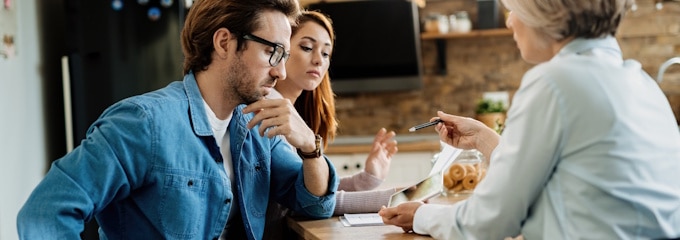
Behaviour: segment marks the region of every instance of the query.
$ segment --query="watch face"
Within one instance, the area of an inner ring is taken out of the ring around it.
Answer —
[[[323,152],[323,137],[322,139],[321,135],[317,134],[316,137],[316,151],[318,151],[320,156]]]
[[[323,147],[323,138],[319,135],[317,134],[315,137],[315,150],[311,152],[306,153],[301,151],[299,148],[297,149],[298,153],[303,159],[308,158],[320,158],[323,152],[322,145]]]

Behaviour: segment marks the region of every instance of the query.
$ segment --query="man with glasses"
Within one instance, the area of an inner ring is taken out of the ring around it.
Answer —
[[[251,34],[245,34],[244,36],[243,34],[243,39],[250,40],[261,43],[268,46],[272,47],[271,55],[269,59],[269,64],[273,67],[277,66],[283,59],[287,60],[290,54],[286,52],[283,45],[278,43],[274,43],[253,35]]]
[[[23,239],[78,239],[84,223],[94,218],[99,222],[101,238],[116,239],[262,239],[265,211],[270,198],[300,214],[315,218],[330,217],[334,209],[337,180],[333,167],[320,151],[322,140],[306,127],[289,101],[264,99],[276,82],[286,78],[285,61],[290,46],[291,24],[300,12],[296,0],[199,0],[189,11],[181,37],[184,54],[184,81],[172,83],[165,88],[121,101],[109,107],[89,129],[87,136],[77,148],[54,163],[44,179],[35,189],[20,212],[17,221],[19,236]],[[286,144],[279,135],[284,135],[290,144]]]

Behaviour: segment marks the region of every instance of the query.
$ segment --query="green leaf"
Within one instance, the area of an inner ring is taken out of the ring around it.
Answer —
[[[503,101],[495,101],[488,99],[482,99],[478,102],[476,112],[478,114],[488,113],[505,112],[505,107]]]

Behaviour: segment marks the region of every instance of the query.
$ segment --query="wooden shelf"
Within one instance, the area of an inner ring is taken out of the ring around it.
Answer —
[[[442,33],[433,33],[425,32],[421,33],[421,40],[445,39],[468,38],[486,37],[501,36],[512,36],[513,33],[512,30],[505,28],[498,28],[496,29],[473,30],[466,33],[457,33],[453,32],[441,34]]]

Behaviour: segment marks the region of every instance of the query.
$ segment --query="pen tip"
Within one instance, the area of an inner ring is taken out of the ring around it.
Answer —
[[[409,128],[409,132],[415,132],[416,129],[414,127],[410,127],[412,128]]]

